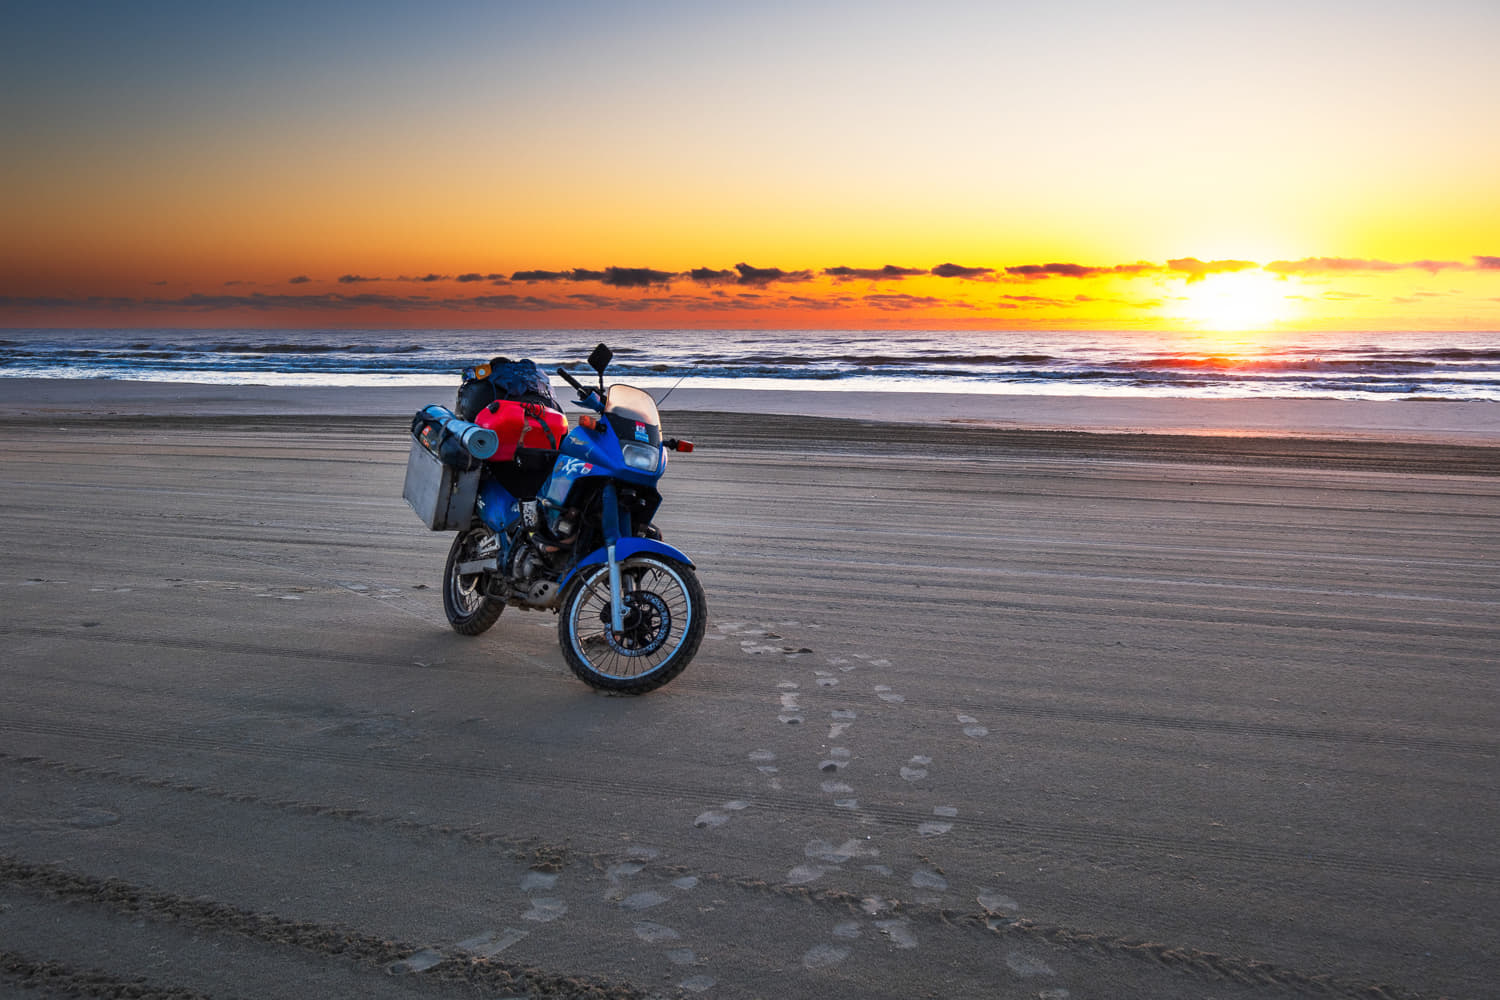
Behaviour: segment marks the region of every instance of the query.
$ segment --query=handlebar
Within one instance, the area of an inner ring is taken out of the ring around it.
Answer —
[[[580,397],[587,396],[591,390],[586,389],[581,383],[564,368],[560,367],[556,370],[558,375],[566,381],[579,393]]]
[[[601,394],[597,391],[586,387],[567,371],[563,368],[559,367],[556,372],[576,390],[581,405],[602,413],[604,409],[604,403]]]

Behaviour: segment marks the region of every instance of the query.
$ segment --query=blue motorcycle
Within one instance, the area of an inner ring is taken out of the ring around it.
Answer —
[[[672,452],[692,452],[691,442],[662,438],[658,406],[648,393],[624,384],[605,386],[604,375],[613,353],[601,343],[587,360],[598,376],[598,388],[589,388],[562,367],[556,371],[577,393],[585,412],[569,430],[562,415],[543,401],[500,398],[481,407],[470,422],[458,417],[449,422],[429,406],[427,426],[441,441],[423,442],[431,454],[443,455],[449,481],[440,498],[451,507],[436,520],[458,531],[447,558],[443,597],[448,622],[460,634],[477,635],[492,627],[506,606],[558,612],[560,650],[574,674],[593,688],[641,695],[667,683],[684,670],[701,645],[706,626],[706,601],[691,558],[663,541],[652,520],[662,500],[658,487]],[[451,505],[472,487],[472,514],[466,517],[462,498],[454,518]],[[484,459],[459,472],[465,450]]]

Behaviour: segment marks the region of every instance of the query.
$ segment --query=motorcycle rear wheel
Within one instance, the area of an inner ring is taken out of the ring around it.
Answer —
[[[578,678],[595,688],[621,694],[643,694],[665,685],[683,671],[701,646],[707,621],[706,596],[692,568],[663,556],[644,554],[625,559],[620,565],[625,609],[624,628],[619,634],[611,630],[609,570],[606,565],[592,566],[571,583],[562,601],[558,633],[560,647],[570,668]]]
[[[486,574],[460,575],[456,568],[462,563],[477,558],[477,546],[489,533],[485,528],[475,527],[458,533],[450,549],[444,571],[443,604],[450,626],[458,633],[471,636],[479,635],[490,628],[500,616],[505,607],[502,601],[487,594]]]

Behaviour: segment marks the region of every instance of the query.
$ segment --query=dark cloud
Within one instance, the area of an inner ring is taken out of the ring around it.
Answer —
[[[207,311],[215,311],[246,308],[261,311],[288,309],[344,310],[355,307],[354,297],[331,294],[307,296],[255,293],[247,296],[235,295],[207,295],[196,293],[170,300],[150,298],[143,300],[142,304],[151,307],[176,307]]]
[[[430,273],[419,277],[413,277],[403,276],[397,280],[424,283],[431,283],[441,281],[450,280],[448,276],[434,273]]]
[[[1080,278],[1088,277],[1107,272],[1106,268],[1091,267],[1070,263],[1051,263],[1039,265],[1027,265],[1013,266],[1005,268],[1007,274],[1028,279],[1035,278],[1066,277]]]
[[[993,273],[995,269],[987,267],[970,267],[958,265],[950,262],[933,267],[930,273],[936,276],[950,278],[976,279]]]
[[[354,307],[375,307],[401,311],[414,310],[428,310],[444,308],[454,300],[434,300],[424,296],[397,296],[369,293],[345,297],[345,303]]]
[[[577,268],[565,271],[551,271],[541,270],[519,271],[511,274],[511,280],[532,283],[558,281],[581,282],[599,282],[609,284],[616,284],[610,279],[613,272],[626,272],[627,276],[619,282],[619,287],[641,287],[629,284],[630,279],[628,275],[637,274],[663,275],[668,279],[675,276],[668,272],[658,272],[647,269],[629,269],[609,268],[605,270],[597,270],[582,268]]]
[[[737,272],[730,270],[718,270],[707,268],[696,268],[688,272],[688,276],[691,280],[703,284],[723,284],[732,283],[738,280]]]
[[[305,275],[299,275],[289,279],[288,283],[293,285],[304,284],[311,282],[311,278]]]
[[[1388,261],[1373,259],[1330,257],[1316,257],[1294,261],[1280,260],[1266,264],[1264,269],[1269,272],[1285,275],[1290,274],[1312,274],[1336,272],[1385,272],[1399,270],[1405,265]]]
[[[383,280],[378,277],[368,277],[352,274],[345,274],[337,279],[340,284],[349,284],[367,282],[377,282]]]
[[[1229,259],[1212,261],[1203,261],[1193,257],[1167,260],[1167,266],[1170,271],[1185,273],[1189,283],[1200,281],[1211,274],[1232,273],[1255,268],[1259,266],[1255,262]]]
[[[396,311],[428,311],[462,306],[469,300],[435,299],[425,296],[404,296],[370,293],[351,295],[328,293],[313,295],[272,294],[257,292],[246,295],[208,295],[196,293],[174,299],[149,298],[137,301],[129,300],[131,305],[149,308],[179,308],[202,311],[219,311],[237,309],[248,309],[263,312],[286,310],[342,311],[364,308],[377,308]]]
[[[851,303],[846,297],[816,298],[795,295],[786,297],[784,305],[790,308],[817,310],[835,310],[845,308]]]
[[[677,277],[675,273],[655,270],[648,268],[630,268],[608,267],[599,280],[610,287],[631,288],[665,286],[669,284],[671,279]]]
[[[824,269],[823,274],[840,280],[898,280],[905,277],[928,273],[921,269],[886,265],[878,269],[862,269],[843,266]]]
[[[473,308],[535,312],[555,310],[561,308],[572,308],[569,305],[552,300],[531,296],[522,296],[511,294],[473,297],[462,301],[469,303]]]
[[[870,294],[862,297],[863,302],[876,308],[887,311],[900,311],[955,306],[971,308],[970,304],[951,302],[931,296],[918,296],[902,293],[897,294]]]
[[[592,308],[618,308],[627,301],[610,296],[584,293],[576,293],[566,296],[569,302]]]
[[[1020,295],[1004,295],[999,297],[1004,301],[1020,304],[1050,306],[1061,306],[1067,304],[1066,300],[1052,298],[1040,296]]]
[[[811,280],[812,274],[809,270],[789,271],[774,267],[758,268],[742,262],[734,266],[739,275],[738,284],[762,287],[774,282],[798,282]]]
[[[1054,262],[1049,264],[1015,266],[1005,268],[1006,274],[1028,280],[1058,277],[1081,278],[1091,278],[1106,275],[1134,276],[1159,270],[1157,266],[1146,262],[1138,262],[1107,267]]]
[[[1486,256],[1476,255],[1474,257],[1476,268],[1483,270],[1500,270],[1500,256]]]

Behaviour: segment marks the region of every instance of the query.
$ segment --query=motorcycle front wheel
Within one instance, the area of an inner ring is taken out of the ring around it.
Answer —
[[[693,570],[678,561],[655,555],[638,555],[622,561],[623,628],[618,634],[611,629],[611,598],[608,566],[588,567],[569,587],[562,601],[559,626],[559,645],[574,675],[592,687],[617,693],[642,694],[665,685],[683,671],[698,650],[706,630],[706,598]]]
[[[446,616],[452,628],[461,634],[473,636],[481,634],[494,624],[504,609],[504,602],[486,594],[487,581],[484,574],[460,574],[457,567],[478,557],[477,551],[479,544],[490,534],[486,529],[477,527],[458,533],[450,549],[444,571],[443,603]]]

